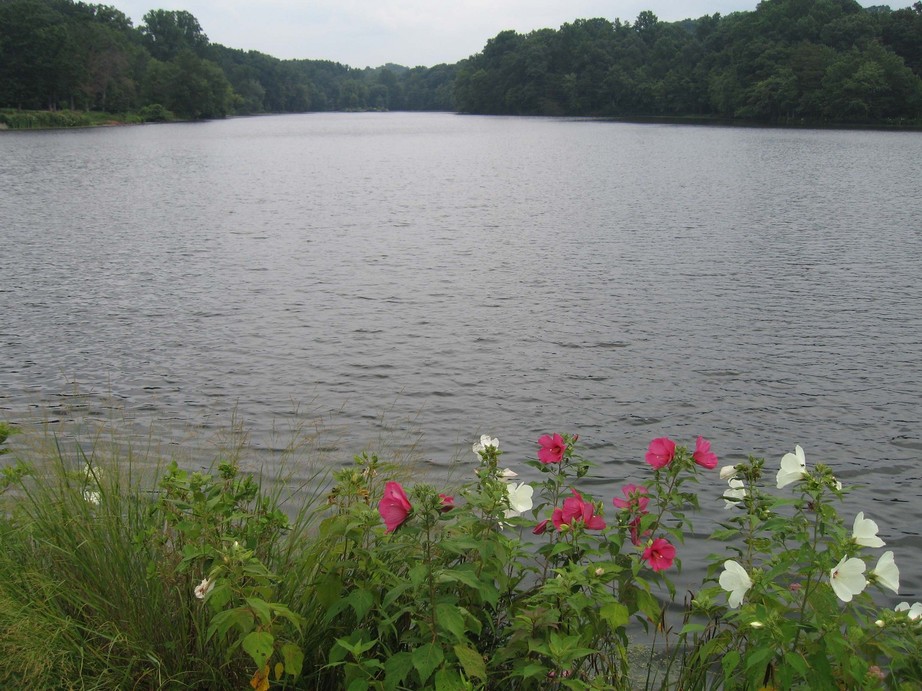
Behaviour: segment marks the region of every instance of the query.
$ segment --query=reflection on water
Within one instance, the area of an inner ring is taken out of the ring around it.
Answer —
[[[811,463],[828,461],[844,482],[864,484],[843,510],[848,522],[859,509],[874,517],[896,555],[918,555],[922,405],[921,212],[916,184],[922,175],[922,137],[915,133],[745,129],[418,114],[331,114],[66,132],[7,132],[0,135],[0,277],[0,417],[22,420],[38,405],[53,417],[76,387],[84,411],[104,418],[111,404],[142,431],[153,425],[173,440],[228,428],[234,413],[249,432],[255,458],[273,458],[278,429],[322,421],[320,447],[335,464],[384,437],[400,453],[411,449],[439,470],[466,454],[482,432],[501,437],[508,462],[535,457],[537,436],[552,431],[579,432],[587,455],[600,464],[591,491],[610,498],[622,482],[644,479],[643,453],[650,438],[666,435],[689,445],[699,433],[710,439],[723,464],[754,453],[775,461],[799,442]],[[701,488],[703,505],[715,508],[695,525],[703,535],[720,515],[722,484],[716,479]],[[903,591],[919,591],[918,568],[905,570]]]

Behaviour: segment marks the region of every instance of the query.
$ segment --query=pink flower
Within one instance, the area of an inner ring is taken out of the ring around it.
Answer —
[[[707,469],[714,469],[718,463],[718,457],[710,449],[710,442],[706,440],[702,437],[698,436],[696,442],[695,452],[693,454],[693,460],[699,465]]]
[[[670,463],[674,459],[676,445],[672,440],[666,437],[661,437],[651,441],[644,459],[655,469],[661,469]]]
[[[561,435],[555,433],[554,435],[545,435],[539,438],[538,442],[541,447],[538,452],[538,458],[543,464],[561,463],[567,445]]]
[[[449,511],[455,507],[454,502],[454,497],[440,493],[439,495],[442,504],[441,509],[442,513]]]
[[[642,557],[653,571],[662,571],[672,566],[676,552],[675,547],[671,545],[668,541],[662,538],[657,538],[644,550]]]
[[[645,513],[649,502],[648,491],[646,487],[632,484],[628,484],[622,487],[622,492],[627,499],[613,498],[613,505],[617,508],[630,510],[633,513]]]
[[[545,533],[547,529],[547,525],[549,521],[548,519],[544,519],[536,525],[532,532],[533,534],[537,535],[541,535]]]
[[[404,522],[412,511],[412,507],[402,487],[399,483],[391,481],[386,483],[384,492],[378,506],[378,510],[386,525],[386,532],[392,532]]]
[[[568,525],[572,527],[576,522],[582,522],[587,530],[601,530],[607,527],[602,517],[594,514],[594,507],[592,503],[584,501],[582,497],[576,490],[572,490],[573,496],[566,499],[563,503],[562,508],[555,508],[551,519],[555,527],[559,530],[562,525]]]

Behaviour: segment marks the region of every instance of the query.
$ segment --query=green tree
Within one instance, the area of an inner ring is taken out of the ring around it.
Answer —
[[[150,11],[144,15],[142,24],[139,28],[145,46],[153,57],[162,61],[174,59],[185,50],[191,50],[202,58],[209,42],[197,19],[187,11],[171,11],[158,9]]]

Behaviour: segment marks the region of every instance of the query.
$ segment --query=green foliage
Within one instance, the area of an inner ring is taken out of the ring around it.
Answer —
[[[477,113],[614,116],[710,116],[786,123],[919,122],[922,117],[922,63],[922,13],[907,9],[890,13],[865,11],[855,2],[779,0],[759,3],[755,11],[703,17],[674,24],[661,23],[652,12],[642,12],[634,23],[601,19],[577,20],[556,30],[541,30],[522,35],[506,30],[488,41],[483,51],[462,62],[454,85],[458,110]]]
[[[196,18],[187,11],[151,9],[137,28],[118,9],[66,0],[10,0],[0,3],[0,107],[21,110],[131,112],[158,105],[182,118],[216,118],[243,113],[378,110],[420,110],[502,114],[623,117],[646,116],[729,118],[784,123],[858,123],[919,125],[922,120],[922,15],[918,5],[893,11],[885,7],[864,9],[852,0],[776,0],[758,3],[754,11],[710,15],[673,23],[662,22],[650,11],[641,12],[635,21],[583,19],[523,34],[507,30],[488,40],[482,51],[454,65],[408,68],[391,64],[363,70],[324,60],[286,60],[211,43]],[[74,126],[70,117],[29,125],[30,114],[6,126]]]
[[[883,553],[875,564],[865,548],[883,546],[874,523],[858,514],[851,532],[833,505],[844,499],[847,492],[824,464],[786,478],[778,473],[777,488],[795,484],[795,499],[774,496],[765,490],[765,462],[754,458],[734,467],[730,486],[736,490],[734,514],[712,538],[734,544],[732,562],[725,555],[713,557],[709,572],[714,579],[722,567],[719,585],[700,590],[688,615],[699,623],[686,626],[681,636],[687,645],[684,674],[701,685],[733,689],[916,688],[922,681],[918,661],[922,643],[919,625],[903,613],[878,610],[868,589],[898,588],[899,571],[886,565],[894,553]],[[735,583],[741,600],[724,607],[719,604],[724,591],[732,594]],[[845,583],[845,570],[859,573],[853,582]],[[745,571],[745,583],[738,578]]]
[[[922,681],[922,605],[879,612],[868,588],[896,587],[897,569],[885,552],[872,569],[877,527],[862,516],[846,523],[834,506],[848,495],[826,465],[808,469],[783,458],[778,488],[794,485],[793,497],[765,490],[766,462],[755,458],[724,471],[732,513],[713,536],[726,552],[711,557],[707,580],[686,605],[681,630],[669,623],[675,591],[669,576],[681,566],[668,549],[681,544],[698,501],[693,487],[718,462],[702,439],[692,452],[665,439],[654,440],[647,455],[645,487],[625,486],[611,510],[578,489],[595,467],[579,455],[576,436],[546,435],[538,459],[521,465],[538,480],[519,483],[493,438],[482,437],[468,480],[450,496],[423,482],[407,490],[391,478],[404,471],[365,453],[334,473],[332,487],[316,490],[293,517],[283,511],[275,484],[241,473],[237,452],[204,471],[190,471],[171,461],[152,486],[137,481],[130,458],[104,462],[99,451],[56,445],[53,457],[36,464],[17,457],[0,475],[6,503],[0,521],[0,684],[13,686],[102,688],[317,689],[603,689],[916,688]],[[632,639],[667,636],[672,656],[653,664],[632,654]],[[0,423],[0,445],[12,429]]]

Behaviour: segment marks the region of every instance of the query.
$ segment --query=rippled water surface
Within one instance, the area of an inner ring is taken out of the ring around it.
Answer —
[[[612,496],[623,480],[643,480],[642,455],[650,438],[665,435],[692,445],[697,434],[710,438],[723,463],[764,455],[772,466],[799,442],[811,463],[828,461],[843,481],[863,484],[843,513],[867,511],[904,564],[904,591],[919,591],[922,428],[922,133],[720,128],[432,114],[333,114],[236,119],[199,124],[0,134],[0,417],[15,420],[77,407],[100,416],[114,401],[128,420],[172,434],[230,426],[232,410],[250,432],[255,454],[272,447],[272,427],[321,416],[337,433],[326,451],[342,463],[382,433],[409,445],[421,433],[417,452],[439,469],[455,458],[473,461],[469,445],[484,431],[499,437],[510,464],[534,456],[537,436],[555,430],[580,433],[586,455],[598,462],[597,495]],[[722,482],[702,485],[702,501],[719,511]]]

